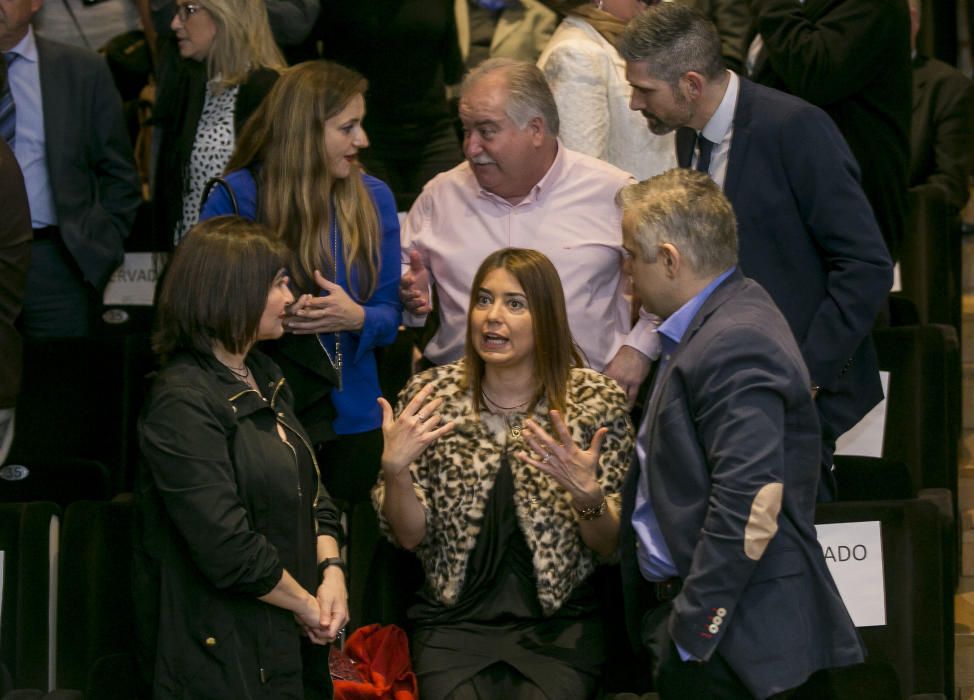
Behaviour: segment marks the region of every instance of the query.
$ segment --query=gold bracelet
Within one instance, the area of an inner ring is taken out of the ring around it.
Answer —
[[[607,510],[607,502],[604,493],[603,493],[601,501],[598,505],[581,508],[573,503],[571,504],[576,513],[579,520],[587,521],[596,519],[604,515]]]

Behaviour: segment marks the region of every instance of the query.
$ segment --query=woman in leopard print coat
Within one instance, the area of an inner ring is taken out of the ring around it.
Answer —
[[[599,605],[590,578],[599,557],[612,557],[617,541],[619,494],[634,446],[624,393],[613,380],[584,367],[570,335],[560,281],[550,261],[536,250],[504,249],[487,257],[474,279],[464,360],[420,373],[402,391],[396,419],[390,406],[383,400],[385,444],[381,478],[373,494],[383,527],[394,541],[417,554],[427,576],[420,603],[411,609],[413,660],[423,698],[511,697],[580,699],[591,697],[596,689],[603,654]]]

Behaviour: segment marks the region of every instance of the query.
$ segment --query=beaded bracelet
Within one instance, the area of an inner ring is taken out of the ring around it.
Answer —
[[[578,519],[585,521],[596,519],[604,515],[607,509],[607,503],[604,493],[601,500],[598,505],[581,508],[572,503],[572,506],[576,512]]]

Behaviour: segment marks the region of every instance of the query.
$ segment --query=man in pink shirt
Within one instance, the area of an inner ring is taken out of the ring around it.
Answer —
[[[631,175],[607,163],[565,148],[557,138],[559,119],[556,105],[542,73],[531,63],[494,58],[481,64],[463,83],[459,110],[463,125],[466,162],[430,180],[408,214],[402,230],[403,274],[401,292],[407,325],[421,325],[432,308],[431,289],[436,286],[440,326],[424,350],[425,357],[434,364],[449,363],[462,357],[471,283],[478,266],[487,255],[506,246],[536,249],[550,258],[560,274],[566,297],[571,330],[590,366],[618,380],[632,400],[647,372],[655,343],[655,327],[647,317],[632,325],[632,303],[624,279],[620,211],[615,202],[616,192],[633,181]]]

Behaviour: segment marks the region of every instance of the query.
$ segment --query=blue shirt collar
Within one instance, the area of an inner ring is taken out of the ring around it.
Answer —
[[[33,63],[37,63],[37,52],[35,39],[32,26],[28,24],[28,29],[27,33],[20,41],[6,53],[12,52],[18,55],[20,58],[25,59]]]
[[[694,317],[715,289],[734,272],[736,266],[728,269],[717,277],[664,321],[660,325],[658,329],[664,353],[669,353],[680,343]]]

